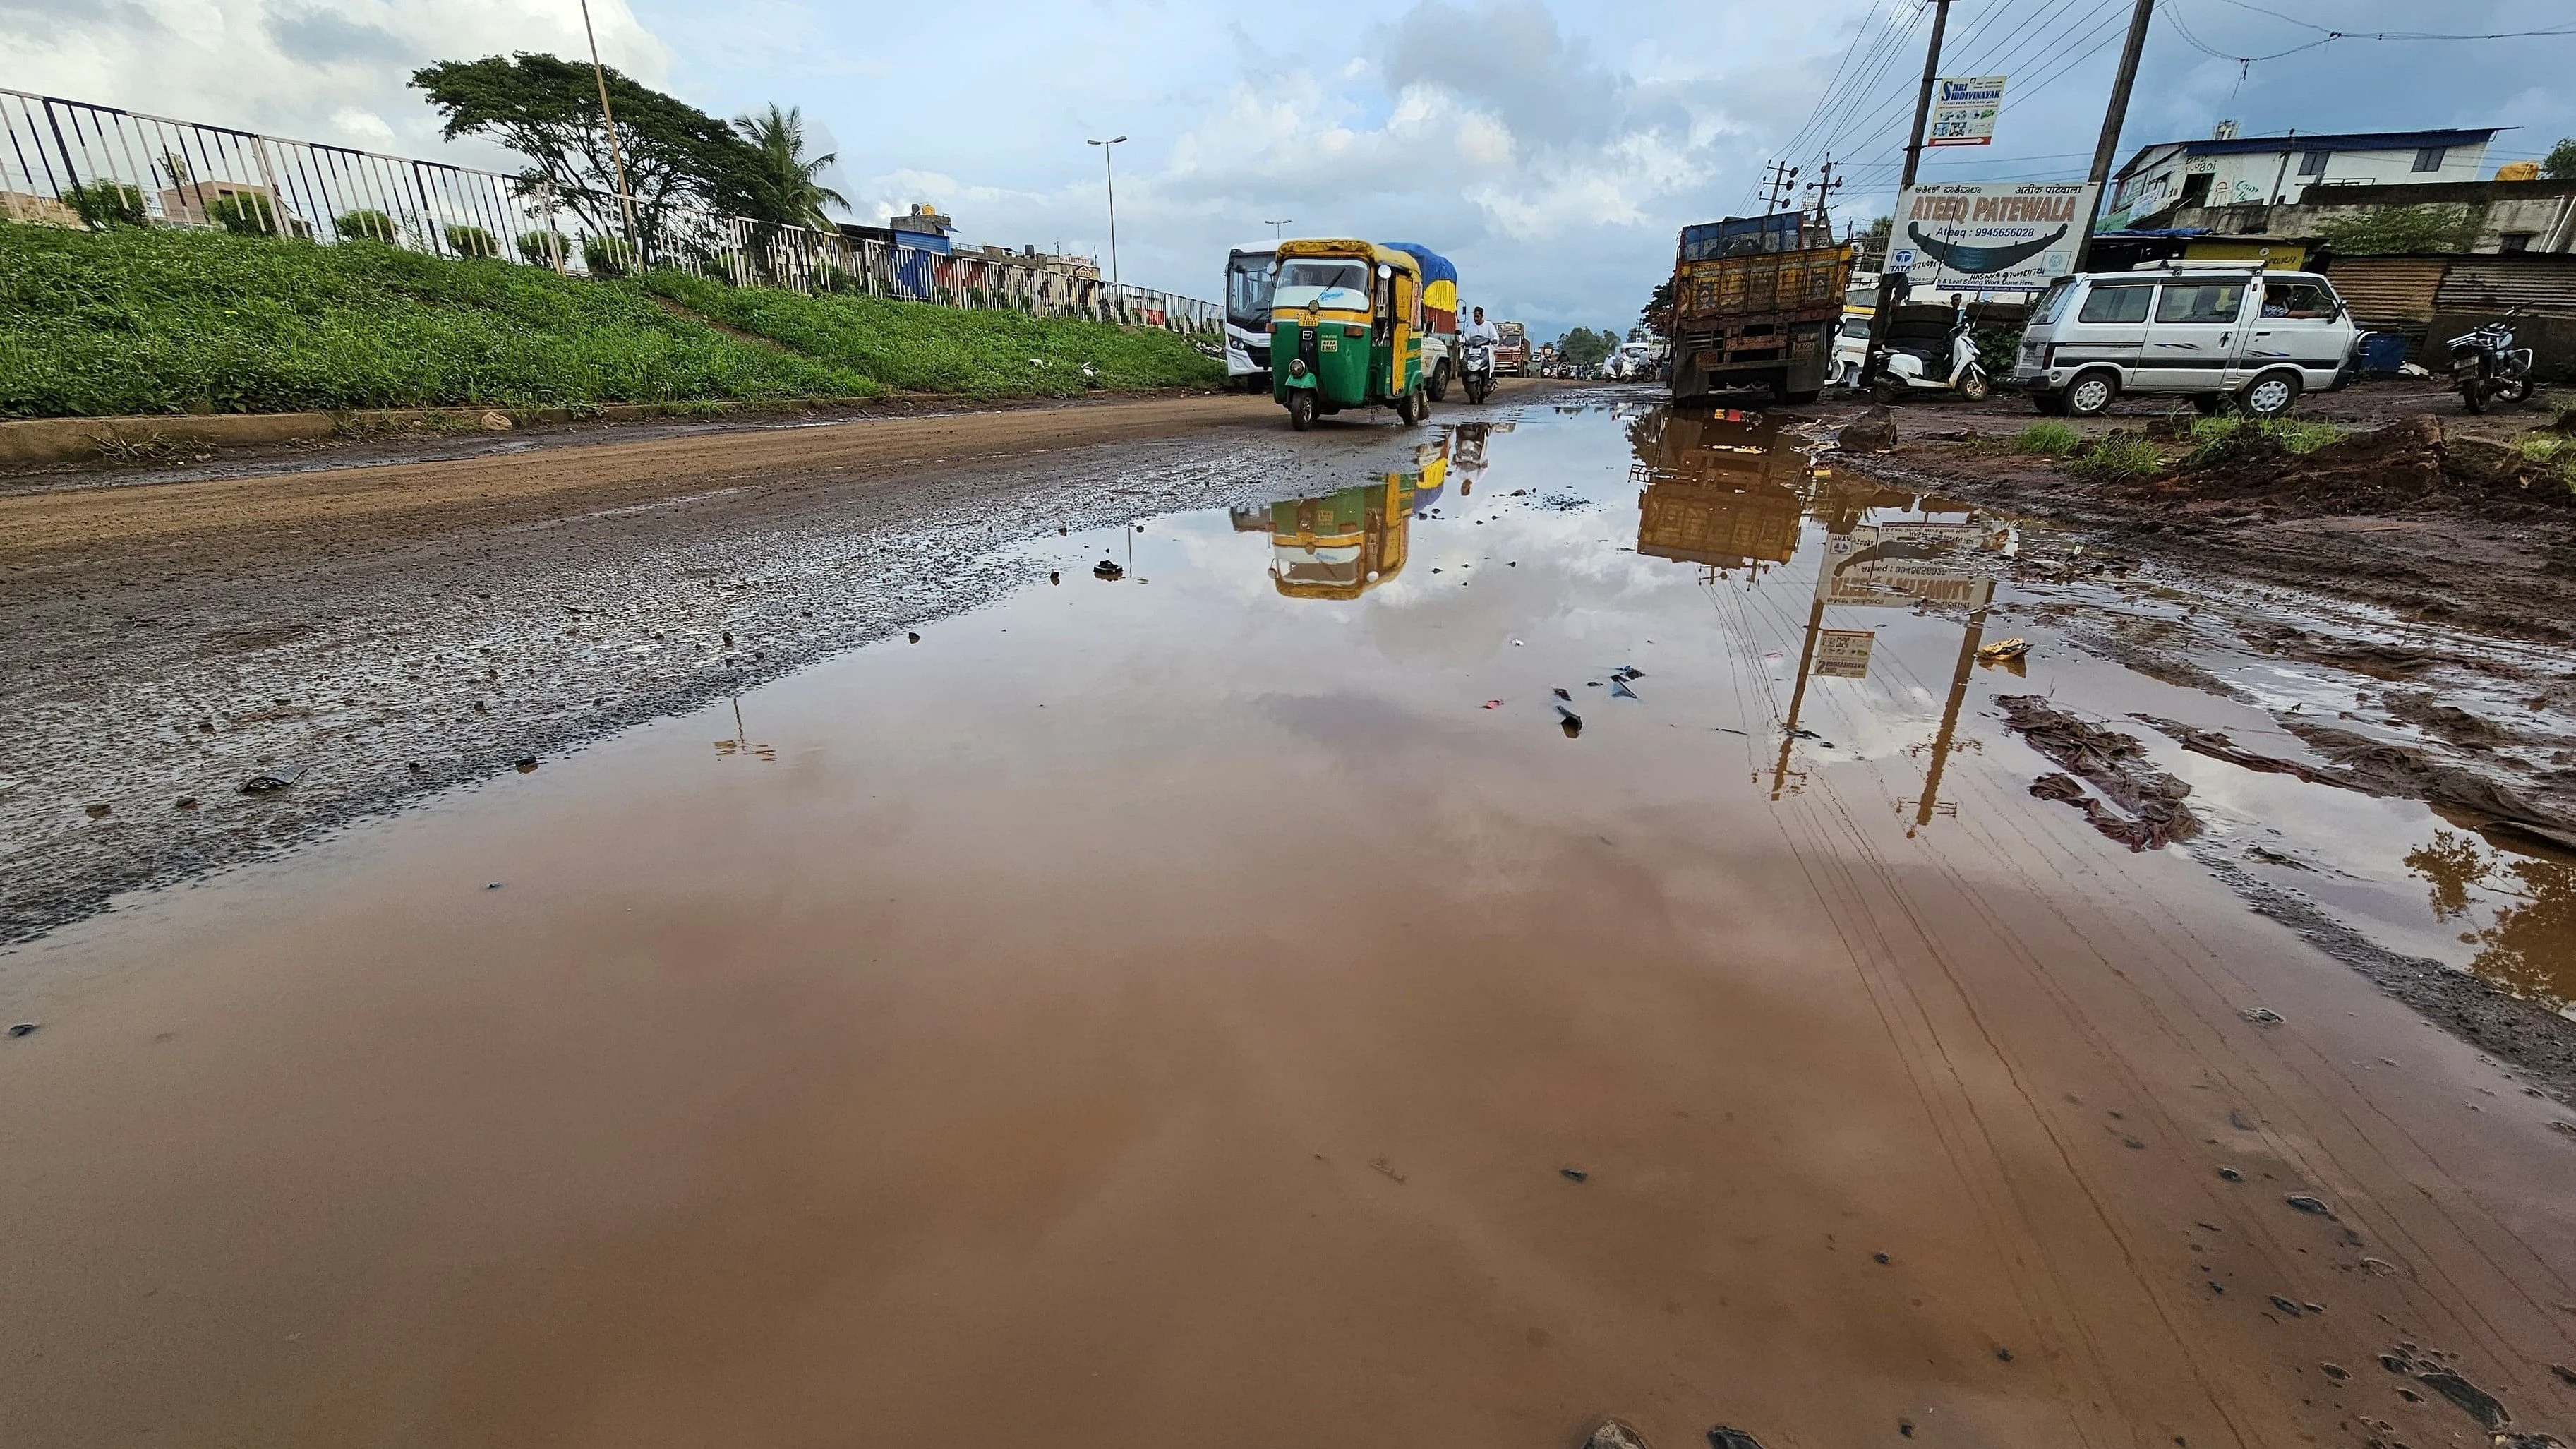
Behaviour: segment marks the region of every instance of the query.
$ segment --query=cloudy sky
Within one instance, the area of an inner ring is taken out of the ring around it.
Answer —
[[[1290,218],[1292,233],[1355,233],[1428,242],[1458,261],[1466,296],[1549,337],[1574,324],[1627,326],[1669,262],[1680,223],[1757,210],[1761,168],[1783,156],[1810,179],[1830,152],[1852,177],[1835,214],[1862,220],[1886,209],[1928,24],[1922,0],[1458,0],[1287,6],[1144,0],[855,5],[822,0],[593,0],[604,58],[706,110],[728,116],[771,101],[800,105],[840,151],[840,185],[866,220],[921,199],[955,216],[963,240],[1108,253],[1100,151],[1083,140],[1117,134],[1119,261],[1125,280],[1212,298],[1225,249]],[[402,82],[419,63],[521,50],[584,53],[575,0],[0,0],[0,86],[416,156],[511,166],[495,153],[439,143],[432,113]],[[2160,0],[2123,146],[2204,134],[2224,116],[2255,132],[2507,125],[2494,159],[2537,154],[2576,129],[2576,38],[2323,40],[2322,30],[2464,33],[2548,29],[2576,21],[2566,0]],[[2012,76],[1995,147],[1937,154],[1927,179],[2081,179],[2131,0],[1955,0],[1944,73]]]

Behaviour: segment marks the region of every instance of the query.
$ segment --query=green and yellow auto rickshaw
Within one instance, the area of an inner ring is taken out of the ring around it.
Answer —
[[[1448,466],[1447,438],[1416,446],[1416,469],[1382,474],[1378,481],[1319,496],[1277,501],[1265,511],[1239,515],[1237,527],[1266,528],[1274,542],[1271,572],[1277,591],[1286,597],[1351,600],[1401,573],[1409,554],[1409,522],[1441,496]]]
[[[1429,412],[1421,369],[1422,289],[1420,266],[1409,254],[1365,241],[1344,239],[1295,239],[1278,244],[1271,316],[1273,398],[1287,408],[1293,429],[1308,430],[1316,418],[1361,406],[1392,406],[1407,425],[1421,421]]]

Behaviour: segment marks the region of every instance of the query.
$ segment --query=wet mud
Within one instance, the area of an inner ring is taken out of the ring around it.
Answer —
[[[441,730],[485,730],[450,783],[179,889],[143,889],[0,955],[0,1008],[38,1030],[0,1044],[0,1420],[37,1444],[860,1444],[925,1425],[969,1443],[1310,1445],[1364,1433],[1401,1442],[1566,1445],[2487,1443],[2576,1425],[2576,1147],[2562,1054],[2576,948],[2576,859],[2341,780],[2307,723],[2520,777],[2566,734],[2541,653],[2354,611],[2331,596],[2216,592],[2090,534],[1852,471],[1797,417],[1672,413],[1611,394],[1291,436],[1258,410],[1165,437],[835,461],[697,455],[698,478],[530,480],[555,500],[445,537],[363,491],[318,494],[301,524],[198,534],[104,512],[30,519],[128,572],[106,601],[199,600],[169,642],[112,610],[56,647],[89,653],[100,695],[54,711],[45,742],[77,764],[46,851],[167,794],[174,818],[291,806],[345,757],[261,742],[337,741],[388,779]],[[112,706],[164,675],[230,681],[208,763],[191,713],[120,735]],[[276,531],[310,551],[272,584],[144,563]],[[264,660],[371,710],[279,716],[240,671]],[[2140,669],[2100,640],[2190,662],[2226,692]],[[2382,643],[2405,650],[2395,682],[2323,659]],[[2030,789],[2060,778],[2137,840]],[[257,612],[261,590],[339,606]]]

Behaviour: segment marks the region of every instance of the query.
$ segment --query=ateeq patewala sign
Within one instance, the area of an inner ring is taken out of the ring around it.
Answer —
[[[1995,123],[2007,77],[1999,75],[1986,77],[1938,78],[1924,142],[1927,146],[1991,145]]]
[[[1900,192],[1890,239],[1888,268],[1907,275],[1915,291],[2041,290],[2073,269],[2082,223],[2095,203],[2096,187],[2083,182],[1985,182],[1918,185]]]

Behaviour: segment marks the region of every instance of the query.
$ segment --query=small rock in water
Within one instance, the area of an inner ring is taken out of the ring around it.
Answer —
[[[2217,1169],[2217,1174],[2227,1181],[2236,1182],[2243,1180],[2243,1174],[2239,1170],[2232,1167],[2222,1166]]]
[[[32,1034],[40,1028],[38,1023],[19,1023],[11,1026],[8,1030],[8,1036],[13,1039],[23,1038]]]
[[[2285,1203],[2295,1209],[2304,1213],[2329,1217],[2334,1217],[2323,1201],[2311,1195],[2303,1194],[2289,1194],[2284,1197]]]
[[[1764,1449],[1759,1441],[1748,1432],[1721,1425],[1713,1427],[1708,1431],[1708,1438],[1711,1449]]]
[[[519,772],[524,773],[533,771],[539,768],[540,762],[537,757],[531,755],[517,758],[513,762],[513,767]]]
[[[2257,1006],[2244,1009],[2239,1013],[2243,1020],[2259,1026],[2270,1026],[2280,1024],[2285,1020],[2279,1014],[2266,1007]]]
[[[1632,1427],[1615,1418],[1607,1420],[1591,1434],[1585,1442],[1584,1449],[1650,1449],[1643,1437]]]
[[[1093,572],[1096,578],[1112,581],[1122,578],[1124,574],[1123,568],[1114,562],[1104,559],[1094,565]]]
[[[2350,1377],[2349,1371],[2331,1362],[2325,1362],[2320,1365],[2322,1373],[2332,1380],[2338,1383],[2347,1381]]]
[[[2301,1305],[2278,1294],[2268,1296],[2272,1305],[2291,1317],[2301,1316],[2303,1312]]]
[[[1589,1173],[1584,1169],[1573,1167],[1564,1167],[1559,1169],[1560,1175],[1568,1180],[1579,1183],[1586,1181]]]
[[[2005,1347],[1996,1347],[1995,1356],[2000,1362],[2009,1363],[2014,1362],[2014,1355],[2010,1349]]]
[[[504,882],[494,881],[487,883],[486,891],[496,891],[503,888]]]
[[[184,796],[173,802],[173,808],[181,810],[192,810],[198,808],[200,801],[194,796]]]
[[[908,642],[914,644],[921,642],[921,636],[916,632],[912,632],[908,631],[907,636]]]
[[[241,787],[241,794],[264,794],[287,788],[296,782],[305,771],[303,766],[276,766],[249,777]]]
[[[1873,1261],[1881,1265],[1889,1265],[1892,1261],[1891,1256],[1883,1251],[1872,1253]]]

